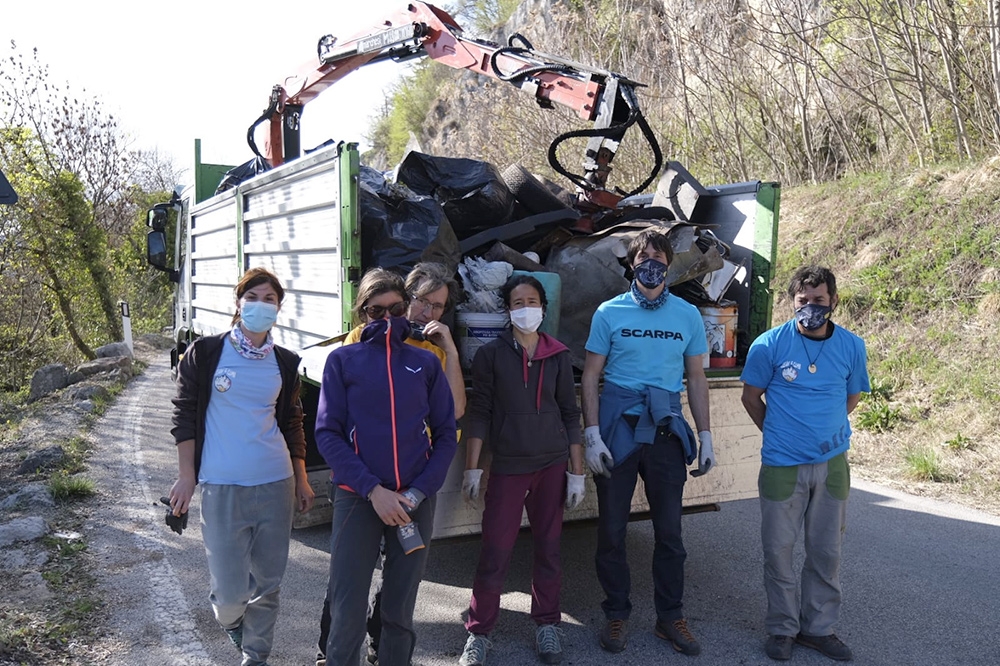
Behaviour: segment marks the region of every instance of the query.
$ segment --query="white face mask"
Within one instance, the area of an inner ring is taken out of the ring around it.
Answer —
[[[524,333],[532,333],[536,331],[540,325],[543,319],[543,308],[539,307],[525,307],[510,311],[510,318],[513,325]]]

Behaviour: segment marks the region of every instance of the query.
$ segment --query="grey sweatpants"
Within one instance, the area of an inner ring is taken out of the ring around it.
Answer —
[[[333,508],[329,593],[331,626],[326,652],[327,666],[357,666],[366,631],[366,613],[372,576],[383,537],[385,544],[381,609],[381,639],[378,644],[378,661],[381,666],[409,666],[417,636],[413,629],[413,616],[418,589],[424,570],[433,534],[435,496],[427,497],[410,516],[417,523],[425,548],[406,555],[397,537],[397,528],[383,523],[369,501],[350,491],[337,488]]]
[[[279,589],[287,564],[291,528],[295,507],[294,476],[281,481],[257,486],[203,484],[201,500],[201,526],[211,580],[210,599],[216,619],[225,630],[243,626],[243,666],[257,666],[266,662],[271,650],[279,602]]]
[[[761,533],[764,557],[764,582],[768,605],[765,626],[768,635],[794,636],[800,632],[809,636],[829,636],[839,616],[841,593],[839,574],[843,534],[846,527],[846,510],[850,484],[850,473],[846,455],[842,454],[822,463],[783,467],[761,466],[758,482],[762,520]],[[798,586],[793,567],[793,549],[804,525],[805,559],[801,574],[801,602],[797,598]]]

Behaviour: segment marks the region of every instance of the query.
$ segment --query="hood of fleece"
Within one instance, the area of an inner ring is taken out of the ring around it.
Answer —
[[[363,328],[361,335],[361,343],[384,345],[388,344],[397,345],[402,344],[409,337],[410,327],[408,320],[404,317],[391,317],[372,321]]]
[[[541,331],[533,358],[534,361],[540,361],[558,354],[564,351],[568,351],[567,347],[557,339]],[[521,345],[514,339],[512,330],[508,328],[499,336],[506,341],[511,347],[521,353]]]

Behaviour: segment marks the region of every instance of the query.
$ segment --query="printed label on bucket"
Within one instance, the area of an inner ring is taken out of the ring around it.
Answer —
[[[459,338],[458,342],[461,366],[467,369],[471,367],[474,356],[480,347],[498,337],[506,328],[509,320],[506,314],[464,313],[458,313],[456,320]]]

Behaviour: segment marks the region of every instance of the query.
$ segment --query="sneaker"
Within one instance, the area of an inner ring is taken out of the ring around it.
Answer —
[[[852,653],[849,647],[833,634],[825,636],[809,636],[799,633],[795,638],[795,642],[818,651],[824,655],[834,660],[841,661],[848,661],[852,659]]]
[[[610,619],[607,623],[600,635],[600,646],[607,651],[615,653],[623,651],[627,644],[628,633],[627,628],[627,621],[619,619]]]
[[[460,666],[485,666],[488,651],[492,648],[492,643],[488,640],[486,636],[473,634],[470,633],[459,661]]]
[[[673,648],[677,651],[683,654],[693,656],[700,654],[701,648],[699,643],[694,637],[687,625],[686,619],[681,618],[670,622],[657,621],[654,632],[657,637],[670,642]]]
[[[242,620],[240,624],[233,628],[229,629],[225,629],[225,631],[231,641],[238,651],[242,652],[243,628]]]
[[[792,648],[795,641],[795,637],[784,635],[770,635],[765,645],[765,651],[768,657],[774,660],[786,661],[790,659],[792,654]]]
[[[537,653],[541,661],[546,664],[559,664],[562,660],[562,653],[560,635],[563,631],[556,625],[551,624],[539,626],[536,635],[536,647]]]

